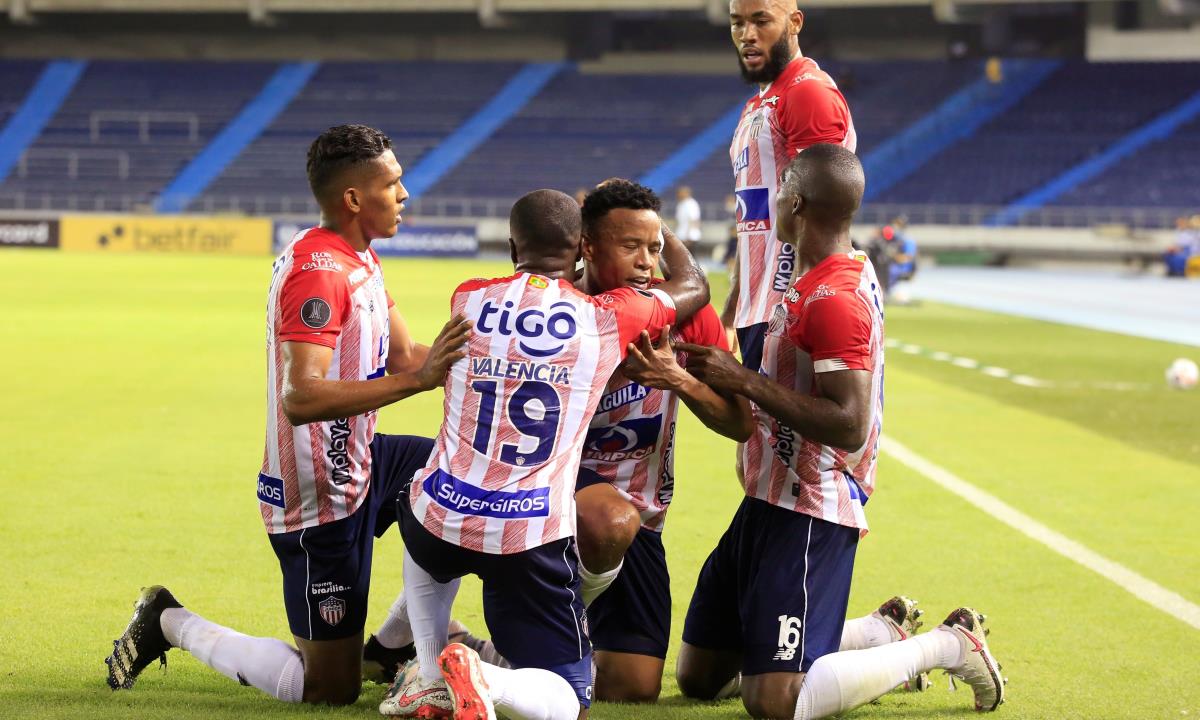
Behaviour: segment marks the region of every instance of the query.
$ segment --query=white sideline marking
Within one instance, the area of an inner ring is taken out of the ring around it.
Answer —
[[[1108,559],[1028,516],[997,498],[922,457],[891,437],[884,436],[880,438],[880,449],[898,461],[990,515],[1063,556],[1099,574],[1140,599],[1160,610],[1173,616],[1196,629],[1200,629],[1200,607],[1178,594],[1120,564]]]

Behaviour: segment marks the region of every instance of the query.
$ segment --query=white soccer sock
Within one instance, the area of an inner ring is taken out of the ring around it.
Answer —
[[[614,568],[606,572],[594,573],[590,571],[580,563],[579,568],[581,580],[581,595],[585,607],[589,606],[593,600],[605,591],[614,582],[623,566],[623,560]]]
[[[303,699],[304,679],[303,662],[298,651],[286,643],[274,638],[251,637],[216,624],[182,608],[170,608],[163,611],[160,624],[168,642],[189,652],[203,663],[234,680],[247,683],[285,702],[299,702]]]
[[[488,685],[494,706],[511,720],[576,720],[580,711],[580,703],[573,688],[564,678],[548,670],[531,668],[507,669],[481,662],[482,673]]]
[[[388,616],[375,634],[377,639],[384,647],[393,649],[403,647],[414,642],[408,615],[408,606],[406,593],[402,591],[391,607]]]
[[[880,646],[893,642],[891,629],[887,622],[871,615],[864,617],[846,620],[844,624],[839,651],[857,650]]]
[[[409,620],[421,676],[426,680],[434,680],[442,677],[436,660],[446,645],[451,608],[460,583],[459,578],[447,583],[439,583],[416,562],[406,550],[403,565],[404,591],[407,598]]]
[[[935,630],[906,640],[868,649],[833,653],[819,658],[807,672],[798,696],[794,720],[816,720],[845,712],[877,698],[920,673],[937,668],[949,668],[961,663],[962,647],[957,637],[950,633]]]

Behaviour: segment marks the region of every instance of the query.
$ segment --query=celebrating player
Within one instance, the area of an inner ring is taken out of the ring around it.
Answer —
[[[510,218],[512,256],[517,274],[505,278],[464,282],[453,295],[452,309],[474,320],[466,358],[453,367],[446,383],[445,418],[431,463],[414,477],[409,496],[398,501],[406,548],[404,572],[408,614],[417,651],[418,669],[398,692],[417,699],[410,714],[419,715],[443,687],[449,693],[456,717],[491,718],[494,702],[509,718],[565,719],[585,715],[591,700],[591,657],[576,554],[574,485],[589,424],[609,379],[630,344],[645,330],[657,337],[666,326],[688,318],[709,301],[703,273],[675,236],[668,235],[664,254],[672,279],[648,290],[623,287],[592,298],[571,286],[580,240],[580,208],[570,197],[557,191],[543,190],[524,195],[513,207]],[[497,650],[518,670],[481,663],[477,654],[462,644],[445,645],[450,608],[461,577],[469,572],[482,577],[485,618]]]
[[[608,384],[587,434],[576,494],[584,596],[596,658],[596,698],[621,702],[654,702],[659,695],[669,636],[671,609],[669,578],[661,535],[674,489],[674,454],[676,419],[680,397],[709,428],[738,440],[748,439],[754,424],[744,398],[725,398],[691,376],[677,364],[665,337],[655,349],[644,337]],[[650,288],[662,248],[659,216],[661,202],[651,189],[626,180],[609,180],[588,195],[582,208],[584,272],[580,287],[593,295],[621,287]],[[712,306],[708,305],[670,334],[671,339],[728,348],[720,320]]]
[[[141,671],[171,648],[179,646],[224,675],[288,702],[347,704],[355,702],[361,686],[360,661],[374,540],[395,521],[394,497],[434,450],[432,440],[374,433],[378,408],[441,385],[450,366],[461,357],[470,325],[458,317],[448,322],[431,347],[417,346],[385,289],[379,259],[370,246],[371,240],[394,236],[407,195],[389,138],[373,128],[353,125],[330,128],[312,143],[307,158],[308,180],[322,210],[321,225],[299,234],[275,261],[267,312],[267,426],[264,462],[258,477],[258,504],[283,575],[285,608],[297,648],[276,639],[250,637],[218,625],[184,609],[163,586],[147,588],[136,603],[133,618],[108,659],[108,683],[113,689],[130,688]]]
[[[760,89],[747,103],[731,142],[730,154],[735,178],[737,258],[731,289],[721,318],[727,329],[735,327],[743,361],[751,368],[757,370],[765,328],[773,309],[788,288],[796,261],[792,245],[776,242],[776,199],[779,175],[789,159],[804,148],[817,143],[834,143],[854,151],[857,141],[848,106],[833,80],[811,59],[801,54],[797,37],[805,21],[794,0],[730,0],[731,34],[743,79]]]
[[[805,720],[838,714],[869,701],[922,673],[938,667],[966,681],[974,691],[976,710],[995,710],[1003,700],[1004,685],[981,628],[982,616],[967,607],[956,610],[932,632],[868,649],[839,652],[857,542],[868,526],[862,509],[873,488],[878,438],[882,423],[883,341],[882,300],[874,271],[864,254],[851,250],[849,224],[861,201],[864,184],[862,168],[852,151],[821,143],[804,150],[784,169],[777,210],[779,238],[793,245],[802,274],[776,308],[764,339],[761,372],[750,371],[725,351],[682,343],[675,348],[688,354],[687,369],[716,390],[749,397],[759,420],[755,434],[742,448],[738,469],[746,494],[730,526],[702,568],[687,615],[677,673],[681,689],[689,696],[711,698],[742,668],[742,700],[753,717]]]

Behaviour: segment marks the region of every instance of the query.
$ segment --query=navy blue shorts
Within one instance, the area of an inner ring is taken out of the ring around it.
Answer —
[[[284,604],[291,631],[297,637],[315,641],[334,640],[350,637],[363,631],[366,619],[374,541],[396,522],[395,498],[407,486],[416,472],[425,466],[434,448],[434,440],[427,438],[376,433],[371,444],[371,476],[366,497],[356,512],[341,520],[286,533],[268,535],[279,562],[283,577]]]
[[[736,332],[743,365],[747,368],[757,372],[761,367],[761,363],[765,337],[769,324],[764,322],[741,328],[737,328]]]
[[[613,584],[593,601],[587,610],[593,644],[596,650],[645,655],[666,659],[670,633],[671,607],[670,581],[661,533],[641,528],[625,554],[622,568]]]
[[[580,593],[579,561],[574,538],[566,538],[522,552],[506,555],[485,553],[463,548],[434,536],[414,517],[406,491],[397,500],[400,527],[407,551],[416,562],[437,581],[444,583],[469,574],[477,575],[482,581],[484,618],[492,640],[498,652],[516,668],[538,668],[552,671],[567,680],[574,689],[583,707],[590,707],[593,692],[592,651],[585,612]]]
[[[683,641],[704,649],[741,651],[743,675],[753,675],[774,672],[806,672],[817,658],[838,651],[846,613],[859,531],[772,505],[749,496],[743,500],[730,525],[702,567],[684,624]]]

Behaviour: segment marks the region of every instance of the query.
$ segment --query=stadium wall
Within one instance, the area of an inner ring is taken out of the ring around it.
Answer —
[[[4,213],[0,215],[0,248],[43,248],[75,253],[254,255],[269,256],[287,243],[296,232],[315,223],[315,218],[296,216],[274,218],[196,215],[116,215],[98,214]],[[1003,264],[1049,260],[1084,263],[1113,261],[1145,265],[1158,261],[1174,239],[1172,231],[1131,232],[1123,227],[1102,227],[1091,229],[914,225],[908,231],[917,241],[923,256],[969,257],[980,263]],[[411,218],[392,239],[375,241],[376,251],[385,256],[472,257],[482,253],[507,254],[508,221],[497,218]],[[720,222],[702,223],[701,259],[720,259],[730,226]],[[866,242],[876,234],[877,226],[856,224],[851,233],[856,240]]]

